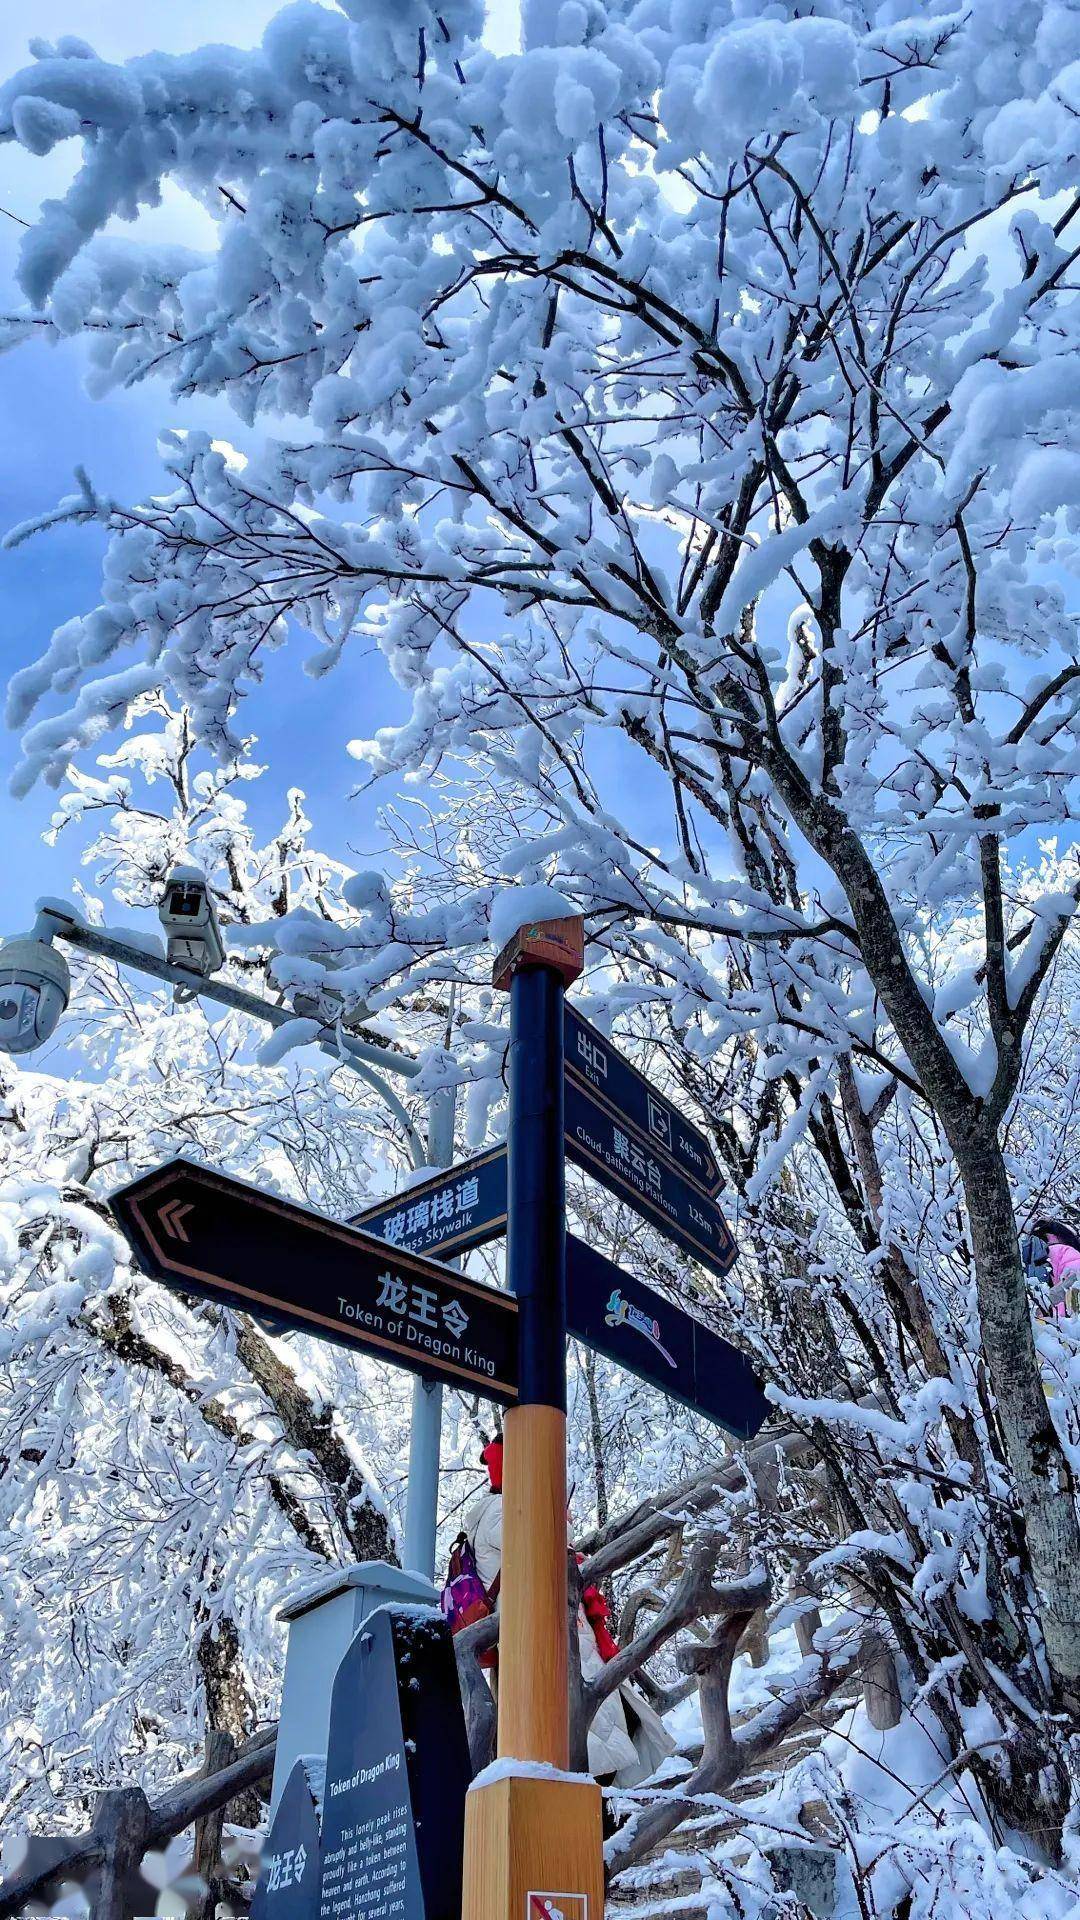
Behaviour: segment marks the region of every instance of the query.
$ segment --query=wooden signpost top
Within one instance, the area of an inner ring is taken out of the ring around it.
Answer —
[[[526,966],[543,966],[551,969],[561,976],[564,987],[573,983],[584,970],[584,921],[582,916],[569,916],[563,919],[525,922],[498,953],[493,970],[493,985],[500,990],[508,990],[513,973]]]

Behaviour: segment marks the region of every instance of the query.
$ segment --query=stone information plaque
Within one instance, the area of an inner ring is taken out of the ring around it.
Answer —
[[[363,1623],[340,1664],[332,1695],[323,1822],[320,1920],[459,1920],[465,1795],[472,1776],[450,1632],[436,1608],[386,1608],[379,1609]]]
[[[303,1760],[298,1758],[288,1778],[264,1845],[261,1868],[250,1912],[252,1920],[320,1920],[320,1841],[318,1817]]]

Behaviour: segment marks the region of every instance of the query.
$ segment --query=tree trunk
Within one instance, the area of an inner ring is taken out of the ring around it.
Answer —
[[[1041,1379],[1007,1173],[1001,1152],[993,1141],[954,1145],[965,1191],[974,1258],[982,1336],[1008,1456],[1024,1516],[1026,1536],[1049,1663],[1067,1691],[1072,1707],[1080,1706],[1080,1527],[1077,1522],[1075,1481],[1053,1425]]]
[[[982,1100],[973,1095],[916,982],[885,889],[871,857],[839,809],[823,795],[814,794],[783,750],[770,742],[761,757],[794,819],[842,884],[852,911],[865,965],[930,1104],[945,1130],[961,1175],[972,1239],[982,1336],[1009,1463],[1022,1512],[1048,1661],[1066,1693],[1071,1712],[1080,1709],[1080,1529],[1073,1476],[1051,1421],[1041,1381],[1007,1175],[993,1120]]]
[[[222,1614],[213,1628],[205,1627],[198,1641],[196,1657],[204,1686],[208,1748],[211,1733],[226,1734],[238,1746],[246,1737],[254,1717],[254,1711],[246,1680],[238,1631],[232,1615]],[[261,1816],[261,1802],[257,1789],[252,1788],[238,1798],[232,1816],[241,1825],[255,1827]]]

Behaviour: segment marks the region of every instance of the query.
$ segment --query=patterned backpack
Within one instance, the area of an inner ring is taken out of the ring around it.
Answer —
[[[455,1541],[450,1554],[447,1579],[441,1594],[441,1610],[454,1635],[475,1621],[492,1614],[493,1601],[479,1576],[474,1551],[466,1533],[462,1532]]]

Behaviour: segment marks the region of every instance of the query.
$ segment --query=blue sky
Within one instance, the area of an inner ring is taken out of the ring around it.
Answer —
[[[160,481],[155,436],[163,426],[204,424],[244,444],[243,431],[220,403],[178,405],[159,382],[93,402],[82,389],[82,349],[74,341],[55,347],[35,342],[0,356],[0,531],[48,508],[72,488],[73,469],[81,462],[104,493],[133,500]],[[270,830],[282,816],[287,786],[305,790],[319,845],[360,865],[379,848],[377,807],[391,796],[387,789],[350,799],[363,770],[345,754],[346,741],[404,716],[407,704],[380,663],[349,654],[329,678],[316,682],[304,673],[302,640],[275,661],[266,688],[251,696],[243,719],[273,771],[246,793],[259,830]],[[281,0],[78,0],[36,0],[31,14],[14,4],[0,8],[0,77],[28,65],[27,39],[77,33],[105,58],[121,58],[155,49],[178,52],[212,41],[254,45]],[[66,527],[0,555],[0,679],[38,655],[56,624],[97,604],[102,538],[98,530]],[[6,789],[18,752],[18,738],[0,727],[0,792],[3,796],[5,869],[0,894],[0,937],[30,923],[34,899],[42,893],[70,897],[79,844],[67,833],[53,850],[40,841],[56,801],[43,786],[16,803]],[[77,154],[73,144],[39,160],[10,144],[0,152],[0,300],[21,305],[13,278],[22,228],[14,218],[32,220],[41,199],[64,189]],[[194,203],[175,190],[139,222],[138,232],[199,245],[214,244],[213,224]],[[493,0],[491,41],[512,46],[516,33],[516,0]]]

